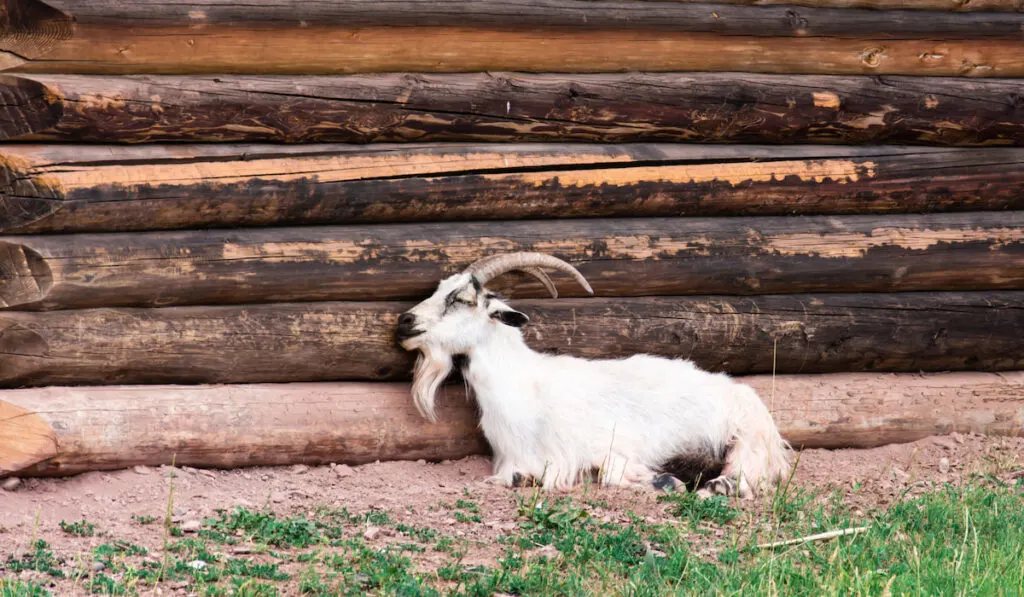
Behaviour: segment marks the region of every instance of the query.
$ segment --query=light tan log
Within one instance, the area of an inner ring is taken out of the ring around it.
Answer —
[[[357,464],[375,460],[447,459],[485,452],[487,448],[476,427],[477,407],[465,398],[461,385],[445,387],[438,424],[421,421],[411,403],[408,383],[311,383],[219,386],[131,386],[23,389],[0,392],[0,474],[57,475],[141,465],[177,464],[201,467],[337,463]],[[1024,371],[999,374],[973,373],[939,374],[846,374],[741,378],[755,387],[772,410],[783,435],[797,448],[869,447],[958,431],[1024,436]]]
[[[1024,77],[1024,57],[1019,39],[915,39],[733,36],[669,31],[642,31],[517,30],[447,27],[371,27],[361,28],[311,27],[301,30],[249,26],[204,28],[166,27],[151,29],[101,25],[77,26],[71,38],[43,45],[40,51],[25,55],[12,51],[0,55],[0,69],[28,73],[107,74],[333,74],[384,72],[456,72],[503,71],[581,73],[636,71],[734,71],[789,74],[891,74],[933,76]]]

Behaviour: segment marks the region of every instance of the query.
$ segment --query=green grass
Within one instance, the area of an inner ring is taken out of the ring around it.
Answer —
[[[446,530],[404,524],[379,509],[361,513],[324,509],[288,516],[237,509],[206,520],[200,533],[168,542],[166,566],[145,547],[112,537],[79,560],[102,562],[103,570],[83,572],[80,563],[59,560],[44,541],[36,541],[27,555],[2,562],[0,577],[32,570],[36,577],[0,580],[0,597],[48,596],[47,583],[75,583],[96,595],[149,595],[156,584],[172,583],[198,595],[260,597],[299,592],[303,595],[489,596],[498,593],[517,595],[624,595],[640,597],[670,595],[995,595],[1024,595],[1024,484],[1006,485],[988,477],[963,486],[940,486],[914,497],[904,497],[883,511],[854,515],[843,493],[822,494],[788,486],[755,509],[720,498],[702,500],[691,494],[668,494],[659,498],[675,521],[655,524],[627,513],[626,522],[605,522],[593,512],[608,505],[595,500],[552,496],[539,491],[508,499],[518,501],[518,529],[499,540],[497,561],[487,566],[466,565],[466,555],[477,547],[473,525],[484,519],[484,509],[468,496],[444,507],[467,520]],[[810,536],[824,531],[862,526],[868,530],[853,536],[775,548],[757,547],[769,542]],[[388,529],[387,541],[365,541],[362,534],[368,524]],[[465,537],[445,533],[465,529]],[[231,555],[240,548],[251,557]]]
[[[60,528],[66,533],[72,535],[82,537],[90,537],[95,535],[95,525],[84,520],[71,523],[68,523],[62,520],[59,524]]]

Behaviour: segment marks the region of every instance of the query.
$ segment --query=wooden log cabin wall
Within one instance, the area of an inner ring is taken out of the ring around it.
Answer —
[[[458,457],[487,450],[458,386],[448,389],[440,424],[419,421],[407,395],[411,361],[391,340],[396,316],[444,276],[485,255],[521,249],[547,252],[574,263],[594,283],[594,298],[555,278],[565,298],[548,299],[536,283],[511,275],[497,284],[533,317],[526,338],[537,349],[598,358],[645,352],[690,359],[707,368],[745,376],[773,406],[785,436],[800,447],[871,446],[953,431],[1024,434],[1024,70],[1024,5],[1018,0],[745,0],[711,3],[635,0],[431,0],[232,3],[228,1],[3,0],[0,4],[0,393],[0,475],[55,475],[141,464],[230,466]]]

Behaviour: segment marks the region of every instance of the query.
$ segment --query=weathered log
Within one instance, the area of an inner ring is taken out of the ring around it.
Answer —
[[[984,13],[955,15],[948,12],[888,11],[782,6],[744,6],[728,3],[659,2],[603,0],[419,0],[304,2],[300,0],[263,0],[258,4],[214,0],[179,2],[125,2],[118,0],[6,0],[7,10],[12,17],[7,31],[25,29],[33,33],[40,23],[61,28],[53,37],[74,37],[86,28],[108,29],[128,26],[141,29],[188,28],[201,35],[208,29],[245,26],[258,26],[288,30],[299,39],[301,30],[324,27],[366,28],[377,27],[462,27],[508,29],[632,30],[707,33],[734,36],[856,37],[863,36],[894,39],[948,37],[992,37],[1019,38],[1024,19],[1021,15]]]
[[[997,12],[1024,12],[1024,2],[1020,0],[716,0],[716,3],[755,6],[772,6],[777,5],[830,8],[856,8],[882,10],[934,10],[964,12],[982,11]],[[664,1],[689,2],[698,0],[661,0]]]
[[[533,300],[513,303],[533,318],[525,333],[533,348],[594,358],[619,357],[641,352],[689,358],[706,368],[738,374],[765,373],[819,373],[853,371],[999,371],[1024,369],[1024,292],[771,295],[754,298],[722,297]],[[396,316],[411,303],[283,303],[266,305],[0,313],[0,387],[136,383],[233,383],[409,379],[413,356],[396,348],[393,337]]]
[[[643,218],[291,228],[6,237],[0,244],[0,307],[37,310],[132,306],[210,305],[293,301],[422,299],[432,292],[438,281],[484,256],[513,251],[539,251],[573,262],[591,282],[598,297],[665,295],[1024,289],[1024,211],[888,216],[729,218]],[[547,295],[540,283],[521,284],[512,279],[495,287],[517,297]],[[564,296],[586,296],[584,289],[568,280],[561,291]]]
[[[12,390],[0,394],[0,475],[63,475],[141,465],[178,465],[227,468],[239,466],[337,463],[359,464],[376,460],[450,459],[486,452],[486,444],[476,425],[477,409],[458,385],[443,389],[438,423],[424,423],[411,404],[408,384],[380,383],[299,383],[261,385],[64,387]],[[938,374],[862,374],[751,376],[740,380],[753,386],[769,406],[784,437],[797,448],[865,448],[953,432],[1019,436],[1024,434],[1024,372],[998,374],[974,373]]]
[[[443,403],[438,424],[424,423],[408,398],[408,387],[403,384],[338,383],[334,384],[229,385],[225,386],[126,386],[99,388],[46,388],[0,392],[0,477],[8,473],[58,475],[139,465],[179,465],[230,468],[236,466],[338,463],[359,464],[378,460],[458,458],[486,451],[486,444],[478,432],[475,406],[467,401]]]
[[[85,0],[6,0],[6,14],[0,24],[0,68],[26,72],[98,74],[197,74],[201,73],[318,74],[369,72],[469,72],[498,70],[544,72],[684,71],[689,70],[793,73],[953,75],[1008,77],[1024,75],[1024,58],[1019,51],[1022,16],[1010,13],[951,14],[936,12],[736,6],[676,3],[639,3],[568,0],[511,3],[492,0],[316,3],[288,1],[261,3],[259,7],[223,2],[157,4]]]
[[[191,228],[539,218],[889,213],[1024,209],[1024,148],[941,149],[937,148],[799,146],[496,144],[409,145],[354,147],[350,145],[280,146],[251,145],[117,146],[7,145],[0,148],[0,233],[100,232]]]
[[[792,76],[720,73],[568,75],[500,73],[441,75],[382,75],[337,77],[180,77],[170,76],[96,77],[73,75],[0,76],[0,96],[6,100],[0,125],[0,139],[130,143],[164,141],[334,142],[473,141],[587,141],[620,142],[683,141],[691,142],[852,143],[874,142],[945,145],[1024,145],[1024,81],[951,78]]]

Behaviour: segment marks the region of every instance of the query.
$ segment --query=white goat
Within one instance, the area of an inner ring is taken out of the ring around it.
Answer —
[[[616,360],[594,360],[537,353],[526,346],[520,328],[529,320],[482,286],[492,278],[515,269],[537,277],[556,298],[553,284],[540,268],[550,268],[570,274],[592,295],[590,285],[574,267],[552,256],[536,253],[517,253],[483,258],[462,272],[442,280],[432,296],[400,316],[396,336],[403,348],[420,352],[414,373],[413,399],[425,419],[436,421],[435,393],[454,368],[455,357],[464,357],[463,374],[481,409],[481,427],[494,452],[492,481],[517,486],[522,478],[538,479],[546,489],[570,487],[596,470],[603,485],[677,487],[698,469],[706,482],[705,491],[745,497],[778,480],[789,468],[788,446],[780,436],[770,414],[753,389],[724,375],[702,371],[689,361],[642,355]]]

